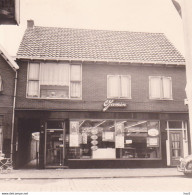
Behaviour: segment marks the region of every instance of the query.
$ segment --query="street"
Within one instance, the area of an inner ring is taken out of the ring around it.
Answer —
[[[16,179],[12,179],[0,180],[0,192],[59,192],[63,192],[61,191],[70,192],[128,192],[192,192],[192,178],[187,178],[183,176],[176,177],[149,177],[127,178],[99,178],[95,179],[91,178],[87,179]]]

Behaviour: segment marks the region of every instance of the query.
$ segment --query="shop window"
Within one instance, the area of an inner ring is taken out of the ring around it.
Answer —
[[[68,159],[128,159],[158,159],[161,157],[160,148],[160,138],[159,121],[140,121],[118,120],[76,120],[74,121],[70,121],[69,144],[67,155]]]
[[[149,79],[149,95],[150,99],[172,99],[172,82],[171,77],[155,76],[150,76]]]
[[[28,73],[28,84],[27,97],[45,98],[52,99],[66,99],[81,98],[81,65],[71,65],[64,63],[53,63],[50,62],[46,63],[31,63],[29,64]]]
[[[3,83],[1,75],[0,76],[0,92],[4,91],[3,90]]]
[[[125,98],[130,99],[131,97],[131,77],[128,75],[108,75],[107,86],[107,97],[110,98]]]

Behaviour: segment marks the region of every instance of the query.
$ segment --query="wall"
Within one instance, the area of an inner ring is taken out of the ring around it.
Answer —
[[[15,73],[6,61],[0,55],[0,74],[2,78],[3,82],[3,92],[0,93],[0,115],[3,116],[3,139],[4,137],[3,144],[3,152],[7,154],[5,155],[9,155],[10,151],[11,130],[12,124],[12,109],[13,101],[14,87],[14,83]]]
[[[101,64],[85,63],[82,66],[82,91],[83,95],[82,100],[50,100],[34,99],[26,98],[27,69],[27,62],[20,61],[19,64],[20,66],[19,73],[16,109],[47,109],[70,110],[89,110],[102,111],[103,107],[103,103],[107,98],[107,75],[114,74],[126,74],[131,75],[131,83],[132,99],[128,100],[120,100],[128,104],[127,108],[121,110],[122,112],[129,111],[134,111],[165,112],[187,112],[187,106],[184,105],[185,93],[185,86],[186,82],[185,75],[185,67],[171,67],[161,66],[153,65],[155,66],[131,65],[108,65],[105,63]],[[173,93],[173,100],[149,100],[149,76],[165,76],[172,77]]]

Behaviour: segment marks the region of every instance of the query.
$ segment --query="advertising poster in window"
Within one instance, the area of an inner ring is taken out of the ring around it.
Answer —
[[[79,135],[77,134],[70,134],[70,139],[69,146],[72,147],[79,147]]]
[[[115,131],[116,135],[123,135],[124,129],[124,123],[122,122],[120,123],[116,123],[115,126]]]
[[[159,138],[157,137],[147,137],[147,147],[159,147]]]
[[[115,126],[115,148],[124,148],[124,123],[122,122],[118,122],[120,123],[116,123]]]
[[[79,121],[71,121],[70,124],[70,134],[78,134],[79,132]]]
[[[70,124],[70,134],[69,138],[70,138],[69,142],[69,146],[72,147],[79,147],[80,138],[79,137],[79,121],[71,121]]]
[[[115,137],[115,148],[124,148],[124,136],[120,135],[116,136]]]
[[[111,142],[109,141],[114,142],[114,132],[103,132],[102,135],[102,141],[108,141]]]

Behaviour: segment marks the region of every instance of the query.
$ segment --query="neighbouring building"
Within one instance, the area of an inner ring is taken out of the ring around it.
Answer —
[[[20,0],[1,0],[0,3],[0,25],[8,25],[6,24],[11,25],[9,24],[14,25],[19,25],[20,21]]]
[[[15,88],[15,84],[17,76],[16,72],[19,68],[15,61],[11,58],[1,45],[0,46],[0,154],[4,153],[6,158],[11,157],[11,146],[13,143],[13,132],[14,110],[15,92],[16,92]]]
[[[39,148],[36,148],[39,168],[67,167],[74,168],[85,168],[90,167],[94,168],[109,167],[164,167],[177,165],[180,157],[185,156],[189,153],[190,145],[188,126],[188,107],[184,104],[186,79],[185,72],[185,61],[183,57],[162,33],[130,32],[120,31],[76,29],[34,26],[34,21],[30,20],[17,54],[17,61],[20,67],[18,72],[19,76],[17,88],[16,115],[15,121],[14,144],[15,159],[18,169],[28,162],[31,149],[31,137],[34,133],[39,136]]]

